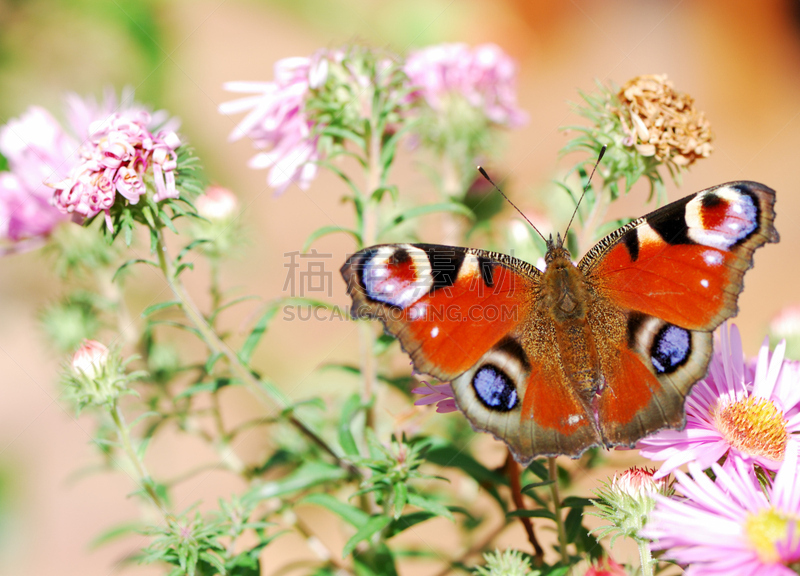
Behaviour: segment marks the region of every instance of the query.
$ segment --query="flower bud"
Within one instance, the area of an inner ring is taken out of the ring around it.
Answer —
[[[95,379],[102,375],[105,370],[109,354],[109,349],[103,344],[94,340],[84,339],[83,343],[73,356],[72,361],[72,367],[76,374],[85,376],[89,378]]]
[[[205,193],[196,199],[196,207],[199,214],[209,220],[221,220],[229,218],[235,211],[238,207],[238,199],[229,189],[219,186],[213,185],[206,188]]]
[[[653,477],[655,469],[638,468],[634,467],[614,477],[595,492],[599,500],[592,500],[597,510],[591,514],[608,521],[611,525],[598,528],[599,538],[612,534],[612,544],[618,536],[622,535],[639,540],[638,534],[646,522],[656,503],[655,494],[670,496],[673,491],[671,480],[667,477],[656,480]]]
[[[123,360],[117,350],[110,350],[100,342],[86,339],[73,356],[70,368],[64,373],[64,381],[68,393],[76,403],[78,410],[88,406],[102,407],[113,403],[121,396],[127,394],[136,394],[128,386],[131,381],[141,378],[145,373],[140,371],[126,374],[125,366],[128,362]]]
[[[609,556],[603,556],[597,563],[593,564],[586,572],[584,576],[627,576],[627,573],[624,567],[615,561]]]

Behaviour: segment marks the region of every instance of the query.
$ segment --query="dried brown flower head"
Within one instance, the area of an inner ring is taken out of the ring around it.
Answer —
[[[698,111],[691,96],[676,91],[666,75],[644,75],[629,80],[620,90],[617,95],[622,105],[618,115],[628,136],[624,144],[635,147],[642,156],[654,156],[658,161],[667,163],[679,168],[688,167],[698,159],[708,157],[713,150],[710,125],[703,112]]]

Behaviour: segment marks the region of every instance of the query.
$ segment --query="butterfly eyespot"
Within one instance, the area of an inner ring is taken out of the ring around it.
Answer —
[[[488,409],[501,412],[507,412],[513,410],[518,402],[518,395],[515,387],[506,373],[494,365],[485,365],[476,372],[472,381],[472,385],[481,403]]]
[[[717,188],[699,195],[687,204],[685,217],[690,239],[700,244],[726,250],[744,241],[752,235],[759,227],[759,211],[757,199],[744,190],[734,186]]]
[[[430,261],[425,252],[411,245],[404,246],[383,246],[366,253],[361,265],[361,282],[368,298],[403,309],[409,307],[429,292],[433,284]]]
[[[653,366],[659,374],[675,372],[691,355],[691,335],[689,331],[679,327],[669,324],[660,329],[653,340],[651,351],[651,361]]]

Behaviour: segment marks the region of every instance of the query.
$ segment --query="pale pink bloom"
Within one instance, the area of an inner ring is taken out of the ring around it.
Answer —
[[[741,459],[724,468],[715,463],[711,467],[716,480],[712,480],[703,473],[701,465],[695,462],[688,464],[691,477],[680,471],[676,472],[678,490],[684,499],[656,496],[657,505],[640,535],[653,541],[652,548],[666,550],[664,556],[686,566],[685,576],[787,576],[796,574],[790,567],[800,560],[798,544],[798,521],[800,517],[800,482],[798,478],[798,446],[793,444],[786,447],[786,454],[773,483],[764,491],[753,476],[751,467]]]
[[[408,56],[404,68],[411,84],[418,87],[413,95],[424,100],[434,111],[442,111],[447,105],[449,99],[456,95],[465,99],[472,107],[482,110],[488,120],[497,125],[513,128],[527,123],[527,114],[517,106],[516,95],[517,68],[515,62],[495,44],[484,44],[471,48],[464,43],[437,45],[413,52]]]
[[[243,120],[238,124],[228,138],[232,141],[247,137],[260,152],[250,160],[249,165],[253,169],[270,168],[268,183],[280,195],[294,182],[302,189],[307,189],[317,173],[317,162],[321,157],[318,147],[318,137],[312,134],[312,124],[304,112],[305,99],[312,85],[318,86],[324,83],[328,68],[325,54],[319,53],[310,58],[300,57],[285,58],[277,62],[274,67],[275,80],[271,82],[229,82],[224,84],[225,90],[252,95],[219,105],[219,112],[226,115],[249,111]]]
[[[425,386],[412,389],[412,393],[425,395],[413,403],[416,405],[424,405],[437,404],[436,413],[447,413],[457,411],[456,407],[454,393],[450,384],[431,385],[427,382],[423,382]]]
[[[102,374],[108,360],[109,350],[105,345],[97,341],[85,338],[78,350],[74,353],[71,364],[74,371],[79,374],[82,374],[90,378],[96,378]]]
[[[770,322],[769,331],[774,338],[790,338],[800,336],[800,305],[794,305],[783,308]]]
[[[729,336],[727,322],[720,327],[717,349],[711,360],[708,376],[693,387],[686,401],[686,427],[682,430],[663,430],[639,441],[637,445],[643,457],[664,462],[655,477],[665,476],[682,465],[694,461],[704,469],[726,456],[726,467],[740,460],[772,470],[778,470],[789,446],[798,444],[800,429],[800,363],[784,359],[785,342],[781,342],[771,354],[767,340],[762,346],[755,366],[745,365],[740,336],[736,326],[732,324]]]
[[[195,200],[195,204],[198,214],[209,220],[223,220],[232,216],[238,207],[238,199],[230,190],[221,186],[211,185],[206,188],[205,193],[200,196]]]
[[[53,191],[43,183],[46,179],[63,177],[68,172],[79,144],[63,131],[57,121],[43,108],[33,106],[19,117],[11,120],[0,128],[0,152],[8,159],[10,172],[0,173],[0,240],[9,239],[15,248],[35,245],[29,241],[46,236],[65,217],[48,203]]]

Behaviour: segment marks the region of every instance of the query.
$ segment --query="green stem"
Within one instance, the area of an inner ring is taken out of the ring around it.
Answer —
[[[382,178],[380,162],[381,152],[381,135],[376,129],[377,123],[373,121],[370,136],[367,163],[368,169],[367,174],[366,197],[364,201],[363,227],[361,231],[361,236],[364,246],[372,246],[377,240],[378,218],[378,208],[376,203],[373,199],[373,193],[380,187]],[[376,370],[374,354],[375,338],[375,333],[372,325],[364,322],[360,325],[362,387],[362,402],[370,405],[366,414],[366,427],[374,429],[376,420],[376,403],[373,398],[376,391]]]
[[[565,527],[562,515],[561,502],[558,484],[558,478],[556,461],[555,457],[548,457],[550,487],[553,500],[554,515],[557,527],[558,540],[560,549],[561,561],[564,566],[569,566],[569,557],[567,551],[567,543]]]
[[[137,476],[138,481],[156,508],[160,510],[163,514],[168,514],[168,509],[156,491],[153,481],[134,447],[130,436],[130,432],[121,410],[116,400],[115,400],[109,411],[115,426],[120,443],[125,453],[132,465]]]
[[[642,576],[653,576],[653,562],[652,555],[646,540],[637,538],[637,543],[639,552]]]
[[[161,229],[156,229],[159,265],[173,293],[180,302],[185,314],[195,327],[212,353],[221,354],[227,359],[233,373],[253,395],[263,402],[275,406],[282,411],[289,407],[288,402],[280,395],[278,391],[265,388],[253,374],[249,368],[243,364],[236,353],[222,341],[208,323],[175,273],[175,268],[173,262],[168,253]],[[343,461],[339,455],[315,432],[299,417],[293,414],[287,420],[324,451],[333,457],[339,465],[349,470],[351,466]]]

